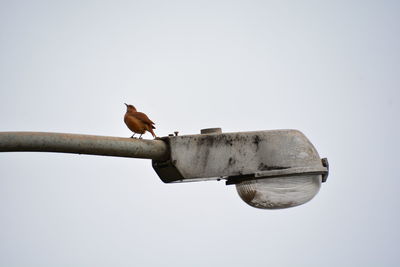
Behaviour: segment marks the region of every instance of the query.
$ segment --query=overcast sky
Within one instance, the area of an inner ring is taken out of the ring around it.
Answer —
[[[0,266],[343,266],[399,266],[400,184],[399,170],[400,6],[398,1],[17,1],[4,1],[0,2],[0,131],[46,131],[130,137],[131,133],[123,123],[124,102],[133,104],[156,122],[156,133],[162,137],[177,130],[182,134],[198,134],[202,128],[219,127],[225,132],[278,129],[299,129],[310,139],[322,157],[328,157],[331,167],[330,176],[314,199],[301,206],[284,210],[261,210],[250,207],[240,199],[234,186],[227,186],[222,182],[205,182],[182,184],[163,184],[152,169],[150,160],[49,153],[0,153]]]

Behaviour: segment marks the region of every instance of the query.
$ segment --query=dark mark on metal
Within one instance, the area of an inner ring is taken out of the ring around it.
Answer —
[[[263,163],[260,163],[258,167],[259,172],[260,171],[271,170],[276,170],[287,169],[291,167],[279,166],[268,166]]]

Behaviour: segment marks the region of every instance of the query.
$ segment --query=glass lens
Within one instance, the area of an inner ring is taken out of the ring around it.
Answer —
[[[251,206],[263,209],[282,209],[297,206],[305,203],[313,198],[318,193],[321,183],[321,175],[309,175],[307,176],[297,176],[273,178],[268,178],[246,181],[236,184],[236,188],[239,195],[242,199],[244,201]]]

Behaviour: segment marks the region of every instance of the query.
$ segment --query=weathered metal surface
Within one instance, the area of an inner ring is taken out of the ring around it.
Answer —
[[[84,154],[110,156],[140,158],[159,160],[166,160],[169,156],[169,150],[167,144],[161,140],[149,140],[115,137],[87,135],[59,133],[37,132],[0,132],[0,152],[23,151],[54,152]]]
[[[171,136],[164,138],[170,144],[171,154],[170,162],[165,164],[164,167],[175,168],[180,175],[179,177],[175,177],[163,178],[169,182],[173,181],[208,180],[224,178],[228,179],[233,176],[243,176],[250,175],[254,176],[256,173],[300,167],[315,168],[323,168],[320,157],[314,147],[302,133],[296,130],[272,130],[268,131],[240,132],[236,133],[208,134],[177,136]],[[153,166],[157,170],[157,164],[162,164],[154,161]]]
[[[322,180],[326,180],[328,173],[328,163],[326,159],[321,160],[315,148],[303,134],[296,130],[280,130],[232,133],[221,133],[216,129],[206,129],[199,135],[173,136],[163,138],[170,145],[171,157],[166,161],[153,161],[153,167],[161,179],[166,183],[177,182],[187,182],[205,180],[226,179],[226,185],[235,184],[239,196],[249,205],[257,208],[268,209],[288,208],[300,205],[312,199],[319,191]]]

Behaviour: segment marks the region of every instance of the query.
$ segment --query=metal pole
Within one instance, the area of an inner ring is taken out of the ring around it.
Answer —
[[[167,144],[161,140],[150,140],[102,136],[59,133],[37,132],[0,132],[0,152],[25,151],[48,152],[56,152],[97,155],[139,158],[162,160],[166,160],[169,156],[169,150]]]

